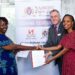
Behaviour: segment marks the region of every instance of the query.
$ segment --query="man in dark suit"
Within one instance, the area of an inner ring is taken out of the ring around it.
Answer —
[[[49,47],[58,45],[59,42],[63,35],[63,31],[64,29],[62,23],[61,24],[60,14],[58,10],[55,9],[51,11],[50,14],[52,24],[50,28],[49,29],[48,35],[48,39],[45,45],[43,46],[45,47]],[[55,64],[58,64],[60,75],[61,75],[62,63],[62,59],[61,58],[63,57],[56,59]],[[52,51],[52,55],[53,55],[57,54],[60,50],[56,51]],[[48,52],[47,50],[46,52]],[[51,52],[50,51],[50,53],[51,53]]]

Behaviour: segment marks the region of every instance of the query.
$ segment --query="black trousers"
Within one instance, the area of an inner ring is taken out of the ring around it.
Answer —
[[[62,75],[62,57],[55,60],[55,65],[58,64],[58,67],[60,75]]]

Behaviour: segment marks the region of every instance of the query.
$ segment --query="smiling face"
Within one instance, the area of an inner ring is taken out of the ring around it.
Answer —
[[[51,14],[51,21],[53,25],[56,25],[60,23],[60,16],[58,12],[56,11],[52,11],[54,12],[51,12],[50,16]]]
[[[7,30],[8,26],[8,24],[6,24],[6,22],[2,20],[0,20],[0,32],[1,34],[5,34]]]
[[[73,26],[73,23],[75,22],[73,22],[71,17],[69,16],[65,16],[63,20],[63,24],[65,29],[68,30],[72,30]]]

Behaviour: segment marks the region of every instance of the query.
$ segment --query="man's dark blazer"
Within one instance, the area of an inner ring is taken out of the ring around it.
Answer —
[[[58,28],[58,32],[56,33],[54,26],[55,25],[51,25],[51,27],[49,29],[48,33],[48,37],[47,41],[44,46],[45,47],[49,47],[58,45],[60,41],[64,34],[64,28],[62,24],[63,23],[61,23]],[[60,50],[56,50],[58,51],[53,51],[53,55],[57,54]],[[56,36],[56,34],[57,34],[57,35]]]
[[[58,45],[60,41],[64,34],[64,28],[62,24],[61,22],[58,28],[58,32],[56,36],[56,32],[54,26],[55,25],[51,25],[51,27],[49,29],[48,35],[48,39],[44,46],[45,47],[49,47]],[[58,63],[63,61],[59,61],[62,59],[59,58],[55,60],[57,61],[56,62],[54,62],[58,64],[58,67],[61,63],[60,64]],[[60,50],[56,50],[58,51],[52,51],[52,55],[56,55]],[[59,68],[61,68],[60,66]],[[47,51],[46,50],[46,52],[47,52]]]

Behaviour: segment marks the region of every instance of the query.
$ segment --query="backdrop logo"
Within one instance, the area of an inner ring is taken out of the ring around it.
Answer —
[[[33,29],[28,29],[27,34],[27,38],[34,38],[35,36],[35,30]]]
[[[31,7],[27,7],[26,9],[26,13],[27,15],[31,15],[32,13],[32,8]]]
[[[48,30],[44,30],[42,33],[42,35],[41,39],[44,38],[46,38],[48,35]]]

